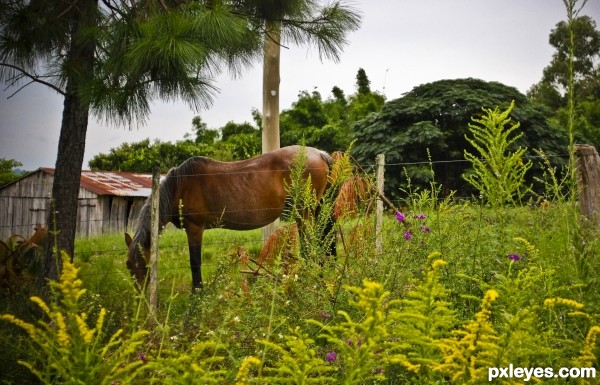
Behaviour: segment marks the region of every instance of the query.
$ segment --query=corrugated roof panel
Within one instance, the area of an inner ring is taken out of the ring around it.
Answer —
[[[95,192],[100,195],[131,196],[146,196],[150,195],[152,182],[151,175],[136,174],[125,172],[101,171],[82,171],[81,186]]]
[[[150,174],[115,171],[97,171],[83,170],[81,173],[80,186],[93,192],[99,195],[129,196],[134,197],[146,197],[151,194],[152,182],[152,175]],[[54,169],[50,168],[41,168],[41,170],[54,176]]]

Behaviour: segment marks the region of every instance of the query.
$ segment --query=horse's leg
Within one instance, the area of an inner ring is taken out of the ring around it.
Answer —
[[[201,264],[201,255],[202,239],[204,228],[193,224],[186,224],[185,229],[187,234],[190,258],[190,264],[192,279],[192,289],[202,289]]]

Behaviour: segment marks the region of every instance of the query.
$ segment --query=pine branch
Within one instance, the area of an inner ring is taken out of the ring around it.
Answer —
[[[31,74],[24,69],[18,66],[12,64],[6,63],[0,63],[0,67],[1,66],[7,67],[18,71],[26,77],[30,78],[32,81],[19,89],[7,98],[10,98],[19,92],[28,85],[34,82],[42,84],[47,86],[65,97],[66,93],[63,90],[51,83],[40,79],[40,76]]]

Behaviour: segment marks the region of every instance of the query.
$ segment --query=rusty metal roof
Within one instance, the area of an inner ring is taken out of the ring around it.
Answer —
[[[136,197],[146,197],[151,194],[152,178],[152,174],[137,173],[118,171],[98,171],[82,170],[80,182],[80,187],[91,191],[99,195],[129,196]],[[54,168],[40,168],[40,170],[54,176]]]

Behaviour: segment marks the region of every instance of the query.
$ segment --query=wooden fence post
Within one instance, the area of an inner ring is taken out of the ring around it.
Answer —
[[[156,166],[153,170],[152,181],[151,210],[151,257],[150,266],[149,289],[149,302],[152,315],[150,318],[152,320],[157,313],[158,307],[158,292],[157,288],[158,278],[158,249],[159,221],[160,177],[160,169]]]
[[[376,233],[376,243],[375,245],[377,254],[383,252],[383,237],[382,233],[383,223],[383,215],[384,201],[379,197],[383,196],[384,184],[385,154],[378,154],[376,157],[377,172],[376,179],[378,195],[376,211],[376,225],[375,229]]]
[[[578,144],[575,146],[577,179],[579,194],[579,207],[581,215],[585,217],[595,228],[600,228],[600,156],[594,147],[590,145],[584,145]]]

